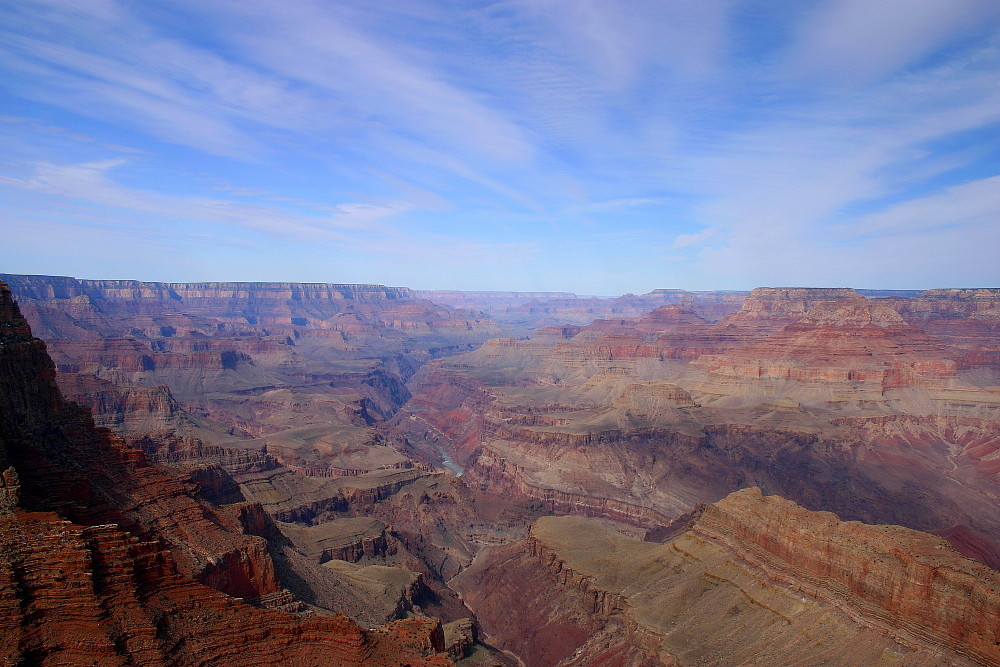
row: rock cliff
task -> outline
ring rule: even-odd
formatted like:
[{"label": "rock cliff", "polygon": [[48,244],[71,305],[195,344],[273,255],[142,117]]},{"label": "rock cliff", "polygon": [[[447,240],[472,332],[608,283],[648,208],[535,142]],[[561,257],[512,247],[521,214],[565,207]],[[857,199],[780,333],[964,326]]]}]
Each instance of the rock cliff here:
[{"label": "rock cliff", "polygon": [[925,643],[944,648],[986,665],[1000,661],[1000,577],[998,572],[961,556],[942,538],[897,526],[873,526],[855,522],[841,522],[833,513],[811,512],[777,496],[763,496],[759,489],[752,488],[735,493],[705,510],[692,531],[730,547],[741,559],[766,571],[769,577],[846,611],[858,622],[892,634],[904,644],[917,645]]},{"label": "rock cliff", "polygon": [[[683,532],[664,544],[641,543],[585,518],[541,518],[526,541],[483,553],[455,582],[496,642],[536,665],[735,665],[758,663],[773,665],[948,665],[995,664],[998,658],[995,610],[1000,574],[957,554],[940,538],[899,527],[845,523],[828,513],[813,513],[779,497],[765,497],[756,489],[746,489],[710,506]],[[516,601],[520,614],[505,617]]]},{"label": "rock cliff", "polygon": [[0,283],[0,463],[3,467],[0,540],[0,659],[4,664],[209,665],[292,664],[451,664],[433,638],[440,625],[423,629],[427,644],[416,647],[411,626],[368,633],[343,615],[309,619],[249,604],[241,598],[250,598],[260,605],[286,606],[293,600],[279,588],[265,539],[247,532],[260,529],[252,502],[216,507],[199,498],[196,486],[146,462],[143,456],[107,432],[96,429],[87,411],[63,401],[54,382],[54,368],[42,342],[32,337],[5,284]]},{"label": "rock cliff", "polygon": [[[834,301],[820,301],[797,320],[765,339],[735,348],[723,354],[702,356],[696,362],[697,366],[717,375],[755,380],[794,380],[804,383],[816,383],[843,394],[882,395],[889,390],[921,386],[934,387],[955,376],[955,361],[948,358],[947,348],[915,326],[907,325],[900,314],[887,304],[868,300],[858,295],[846,295]],[[740,313],[748,316],[757,312],[748,310]]]},{"label": "rock cliff", "polygon": [[94,411],[98,422],[129,438],[163,430],[220,444],[240,441],[242,447],[259,449],[266,445],[280,461],[304,469],[324,469],[330,444],[303,427],[325,426],[354,449],[355,466],[340,466],[361,471],[402,463],[400,456],[388,461],[384,449],[366,447],[375,438],[371,426],[388,418],[410,397],[404,384],[419,366],[432,358],[470,349],[499,332],[494,322],[480,314],[440,306],[416,297],[409,289],[378,286],[283,283],[151,283],[135,281],[91,281],[65,277],[4,275],[36,334],[47,341],[67,392]]},{"label": "rock cliff", "polygon": [[1000,385],[1000,302],[1000,289],[943,289],[927,290],[916,295],[903,298],[897,297],[887,299],[908,323],[922,327],[928,334],[963,352],[957,359],[959,370],[965,372],[965,379],[981,386]]}]

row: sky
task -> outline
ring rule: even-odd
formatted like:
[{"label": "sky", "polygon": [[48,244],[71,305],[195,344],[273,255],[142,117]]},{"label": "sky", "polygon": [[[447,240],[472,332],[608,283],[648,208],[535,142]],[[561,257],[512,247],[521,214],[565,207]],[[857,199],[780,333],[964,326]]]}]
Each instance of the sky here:
[{"label": "sky", "polygon": [[287,281],[384,284],[424,289],[557,291],[611,296],[667,288],[703,290],[782,286],[841,286],[895,289],[1000,286],[1000,3],[995,0],[315,0],[20,0],[0,4],[0,272],[161,281]]}]

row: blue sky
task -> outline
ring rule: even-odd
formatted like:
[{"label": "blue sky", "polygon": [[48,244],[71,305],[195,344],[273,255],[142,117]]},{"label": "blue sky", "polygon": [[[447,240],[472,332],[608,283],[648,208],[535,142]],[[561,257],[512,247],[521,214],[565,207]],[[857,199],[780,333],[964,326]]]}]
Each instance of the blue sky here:
[{"label": "blue sky", "polygon": [[205,0],[21,0],[0,5],[0,271],[168,281],[259,280],[380,283],[426,289],[564,290],[603,296],[663,288],[742,289],[765,285],[915,288],[1000,285],[1000,3],[995,0],[716,0],[309,1]]}]

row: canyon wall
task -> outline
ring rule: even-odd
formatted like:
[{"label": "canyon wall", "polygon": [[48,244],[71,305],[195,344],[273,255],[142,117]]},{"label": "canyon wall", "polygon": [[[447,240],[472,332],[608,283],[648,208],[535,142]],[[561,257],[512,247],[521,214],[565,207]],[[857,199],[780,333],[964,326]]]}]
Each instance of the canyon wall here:
[{"label": "canyon wall", "polygon": [[98,423],[131,438],[156,433],[198,438],[214,444],[237,443],[241,448],[266,448],[281,461],[305,470],[325,468],[331,455],[341,455],[340,469],[361,471],[402,464],[404,459],[377,445],[373,425],[389,418],[410,396],[404,385],[420,365],[435,357],[471,349],[499,331],[494,321],[479,314],[440,306],[416,297],[410,289],[369,285],[341,285],[282,283],[156,283],[133,281],[93,281],[64,277],[3,275],[36,334],[47,341],[65,392],[94,411]]},{"label": "canyon wall", "polygon": [[214,507],[168,470],[149,465],[141,454],[107,432],[96,429],[87,411],[63,401],[54,382],[54,368],[42,342],[32,337],[5,284],[0,283],[0,459],[4,502],[0,510],[0,602],[6,610],[0,617],[0,654],[5,664],[170,664],[174,665],[325,664],[452,664],[444,654],[439,624],[430,623],[422,632],[426,641],[415,649],[413,624],[368,632],[343,615],[308,618],[248,604],[242,597],[251,597],[259,605],[288,606],[292,598],[278,588],[264,538],[244,532],[253,525],[253,503]]},{"label": "canyon wall", "polygon": [[758,488],[737,492],[716,504],[707,507],[692,531],[727,546],[741,559],[767,572],[769,577],[847,611],[857,622],[889,632],[906,644],[930,643],[966,656],[984,665],[1000,661],[1000,573],[958,554],[942,538],[897,526],[872,525],[840,521],[833,513],[811,512],[777,496],[763,496]]},{"label": "canyon wall", "polygon": [[[541,518],[527,540],[485,552],[455,581],[495,642],[539,665],[735,665],[758,663],[773,665],[950,665],[995,664],[998,659],[996,615],[1000,575],[978,563],[961,557],[939,538],[900,527],[843,523],[828,513],[813,513],[779,497],[765,497],[756,489],[746,489],[708,508],[682,532],[664,544],[637,542],[591,520],[573,517]],[[502,611],[514,604],[525,611],[511,618]]]},{"label": "canyon wall", "polygon": [[[436,361],[422,367],[409,384],[414,396],[391,422],[406,433],[410,448],[431,459],[447,454],[465,468],[464,479],[478,488],[546,500],[553,511],[588,513],[649,528],[654,521],[664,525],[700,502],[712,502],[741,487],[755,484],[814,509],[829,509],[849,519],[896,523],[925,530],[945,530],[961,524],[991,543],[1000,540],[996,488],[1000,454],[995,436],[1000,419],[1000,366],[993,357],[1000,343],[992,318],[995,290],[863,296],[851,289],[757,288],[744,299],[740,309],[713,323],[681,303],[663,306],[639,318],[598,319],[588,326],[540,329],[531,338],[493,340],[473,352]],[[953,296],[963,305],[951,309],[944,304]],[[947,321],[947,330],[928,323]]]},{"label": "canyon wall", "polygon": [[[369,286],[233,283],[171,284],[12,276],[28,317],[50,339],[54,365],[8,298],[0,300],[0,381],[7,442],[29,443],[0,449],[11,546],[28,530],[45,536],[9,558],[11,583],[36,592],[59,557],[78,563],[67,581],[122,579],[109,560],[135,561],[140,594],[100,586],[77,607],[97,639],[85,651],[135,651],[155,664],[163,644],[147,641],[149,631],[184,638],[187,601],[158,606],[164,585],[224,620],[231,612],[269,629],[258,635],[233,621],[253,641],[327,634],[334,625],[355,638],[338,647],[343,663],[399,654],[432,661],[487,650],[474,642],[470,605],[493,640],[535,665],[810,664],[956,665],[996,661],[985,616],[994,599],[965,585],[994,575],[959,557],[942,541],[899,528],[861,526],[809,511],[830,510],[847,519],[933,530],[974,558],[995,566],[1000,527],[996,485],[1000,467],[1000,346],[995,289],[863,294],[845,289],[760,288],[749,294],[693,294],[671,289],[613,300],[537,295],[490,302],[507,320],[500,327],[483,313],[435,305],[404,289]],[[54,655],[78,645],[24,619],[9,655]],[[224,636],[177,659],[223,662]],[[107,626],[105,591],[131,611]],[[86,412],[63,401],[60,389],[118,435],[95,430]],[[291,639],[268,654],[280,662],[297,656]],[[298,616],[305,608],[336,624],[310,625]],[[407,616],[417,619],[374,632],[360,630]],[[701,510],[748,485],[797,503],[746,490]],[[48,606],[31,618],[58,620]],[[507,629],[509,610],[524,609]],[[455,304],[475,308],[474,294]]]},{"label": "canyon wall", "polygon": [[587,325],[597,319],[639,317],[657,308],[672,304],[683,304],[707,319],[715,321],[739,309],[746,292],[709,291],[693,292],[676,289],[658,289],[643,295],[629,294],[617,297],[582,296],[570,293],[540,292],[474,292],[452,291],[418,291],[418,295],[434,302],[460,308],[481,311],[503,325],[514,327],[514,331],[527,331],[549,326],[574,325]]}]

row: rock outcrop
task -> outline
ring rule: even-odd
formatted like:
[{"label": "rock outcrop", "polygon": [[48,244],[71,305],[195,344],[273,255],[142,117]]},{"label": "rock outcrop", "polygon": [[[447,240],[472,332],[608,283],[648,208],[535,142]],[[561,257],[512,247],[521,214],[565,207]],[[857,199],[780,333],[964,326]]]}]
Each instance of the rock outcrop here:
[{"label": "rock outcrop", "polygon": [[426,624],[423,643],[414,640],[419,631],[411,626],[368,632],[343,615],[309,618],[249,605],[244,597],[275,606],[292,601],[278,586],[265,538],[246,532],[260,529],[259,506],[239,502],[217,508],[198,496],[198,488],[157,467],[106,431],[97,430],[85,409],[63,401],[54,381],[54,367],[41,341],[32,337],[6,286],[0,283],[0,462],[3,470],[0,524],[0,659],[4,664],[209,665],[294,664],[450,664],[439,641],[440,625]]},{"label": "rock outcrop", "polygon": [[[739,347],[718,355],[704,355],[695,362],[697,366],[717,375],[758,381],[793,380],[808,384],[816,384],[845,395],[882,396],[887,390],[914,387],[940,387],[943,381],[954,378],[956,365],[943,344],[932,339],[919,328],[906,324],[901,315],[885,303],[868,300],[858,295],[846,295],[834,301],[819,301],[795,322],[763,340]],[[758,315],[756,311],[740,312],[744,315]]]},{"label": "rock outcrop", "polygon": [[[528,540],[484,553],[455,582],[495,642],[538,665],[737,665],[755,663],[774,665],[946,665],[995,664],[998,659],[996,614],[1000,574],[957,554],[940,538],[895,526],[874,526],[840,521],[832,514],[811,512],[779,497],[765,497],[756,489],[746,489],[708,507],[689,528],[664,544],[641,543],[585,518],[565,517],[539,519]],[[523,611],[512,618],[504,614],[513,607]]]},{"label": "rock outcrop", "polygon": [[909,323],[919,326],[932,336],[961,351],[956,360],[960,371],[965,371],[965,378],[981,386],[1000,386],[1000,289],[986,289],[942,289],[928,290],[909,297],[895,297],[888,299],[893,306]]},{"label": "rock outcrop", "polygon": [[792,585],[802,592],[847,611],[858,623],[889,633],[906,645],[928,644],[944,648],[987,665],[1000,661],[1000,573],[959,555],[942,538],[897,526],[873,526],[855,522],[841,522],[833,513],[811,512],[777,496],[763,496],[759,489],[751,488],[734,494],[705,510],[692,531],[730,547],[741,559],[766,571],[770,579]]}]

